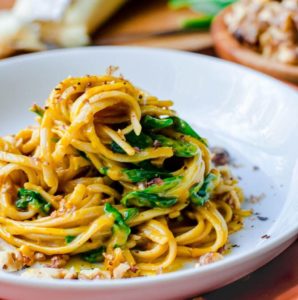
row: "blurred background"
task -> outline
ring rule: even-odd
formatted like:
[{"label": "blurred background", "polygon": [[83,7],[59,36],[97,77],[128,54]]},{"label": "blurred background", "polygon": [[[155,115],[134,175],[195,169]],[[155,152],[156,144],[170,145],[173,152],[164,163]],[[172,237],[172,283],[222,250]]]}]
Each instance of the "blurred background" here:
[{"label": "blurred background", "polygon": [[[35,42],[45,42],[47,48],[55,46],[60,47],[80,46],[88,44],[99,45],[111,44],[116,45],[134,45],[171,48],[193,51],[202,51],[212,49],[212,41],[209,28],[212,16],[233,0],[227,0],[219,1],[225,4],[217,6],[207,5],[205,1],[197,1],[205,3],[202,7],[195,4],[196,1],[188,0],[184,1],[180,0],[157,0],[153,1],[143,0],[111,0],[107,1],[101,0],[96,1],[92,0],[87,1],[81,0],[74,1],[60,0],[46,1],[23,0],[19,1],[9,0],[0,0],[0,9],[11,9],[10,14],[15,16],[2,21],[0,16],[0,25],[7,26],[4,22],[17,23],[36,23],[32,28],[35,33]],[[23,45],[16,45],[11,48],[11,54],[15,51],[24,51],[36,50],[28,45]],[[25,38],[19,34],[19,39]],[[202,15],[205,10],[206,16]],[[41,1],[45,3],[40,5]]]},{"label": "blurred background", "polygon": [[196,52],[221,57],[251,67],[297,86],[298,78],[298,0],[148,0],[0,0],[0,58],[35,51],[44,51],[50,49],[64,47],[73,47],[89,45],[127,45],[169,48]]},{"label": "blurred background", "polygon": [[[168,48],[189,51],[219,57],[245,65],[278,78],[298,91],[298,0],[136,0],[0,0],[0,59],[31,52],[51,50],[57,48],[93,45],[126,45]],[[276,299],[283,300],[298,299],[298,271],[296,262],[298,258],[298,243],[296,242],[286,252],[269,264],[251,275],[237,282],[196,299]]]}]

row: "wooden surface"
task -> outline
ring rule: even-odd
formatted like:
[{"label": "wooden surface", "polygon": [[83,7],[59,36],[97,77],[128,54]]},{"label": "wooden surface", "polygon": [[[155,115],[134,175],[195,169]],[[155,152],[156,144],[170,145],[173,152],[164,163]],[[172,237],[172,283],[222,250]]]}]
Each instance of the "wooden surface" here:
[{"label": "wooden surface", "polygon": [[93,39],[94,44],[99,45],[127,45],[170,48],[192,51],[197,51],[212,47],[212,40],[209,32],[179,32],[181,29],[181,23],[186,19],[200,16],[188,9],[170,10],[167,4],[167,0],[156,1],[142,0],[135,0],[130,2],[125,6],[101,28],[94,34]]},{"label": "wooden surface", "polygon": [[[209,33],[172,33],[179,28],[183,18],[195,16],[189,10],[177,11],[169,11],[164,0],[157,1],[143,0],[134,0],[120,11],[102,28],[97,31],[93,36],[93,43],[97,45],[110,44],[124,44],[163,47],[181,49],[193,51],[215,56],[215,54],[211,47],[212,44]],[[265,300],[298,300],[298,240],[292,245],[285,252],[268,264],[250,275],[227,286],[197,298],[197,299],[216,300],[227,300],[256,300],[260,299]],[[0,8],[5,8],[10,7],[13,0],[0,0]],[[159,34],[167,31],[171,32],[171,34]]]}]

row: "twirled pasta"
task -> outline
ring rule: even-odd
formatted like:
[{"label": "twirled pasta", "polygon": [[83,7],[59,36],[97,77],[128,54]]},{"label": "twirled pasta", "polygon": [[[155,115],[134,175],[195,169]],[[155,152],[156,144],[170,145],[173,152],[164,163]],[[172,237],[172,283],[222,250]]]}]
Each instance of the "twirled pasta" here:
[{"label": "twirled pasta", "polygon": [[229,234],[242,228],[242,217],[248,213],[240,209],[244,194],[226,167],[215,168],[211,162],[207,141],[199,136],[186,122],[178,118],[172,108],[172,101],[161,101],[137,88],[124,78],[107,75],[65,79],[51,92],[44,109],[35,105],[32,110],[36,112],[39,125],[27,127],[15,135],[0,138],[0,237],[8,243],[20,249],[21,253],[30,258],[30,266],[34,261],[34,253],[42,253],[49,257],[66,254],[72,256],[79,255],[93,264],[103,259],[103,269],[113,278],[117,269],[125,264],[120,277],[132,277],[160,273],[172,266],[177,257],[199,257],[207,253],[219,252],[227,243]]}]

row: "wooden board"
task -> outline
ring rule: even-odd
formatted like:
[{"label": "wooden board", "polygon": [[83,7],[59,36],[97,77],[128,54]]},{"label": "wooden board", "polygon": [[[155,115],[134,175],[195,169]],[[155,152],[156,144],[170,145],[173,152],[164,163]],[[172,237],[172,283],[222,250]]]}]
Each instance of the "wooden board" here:
[{"label": "wooden board", "polygon": [[178,32],[181,28],[181,24],[185,19],[198,17],[200,15],[188,9],[172,10],[167,6],[167,0],[152,1],[148,0],[135,0],[129,2],[101,28],[94,34],[93,39],[94,44],[99,45],[105,45],[109,44],[116,45],[132,45],[171,48],[192,51],[198,51],[212,47],[212,40],[209,32]]}]

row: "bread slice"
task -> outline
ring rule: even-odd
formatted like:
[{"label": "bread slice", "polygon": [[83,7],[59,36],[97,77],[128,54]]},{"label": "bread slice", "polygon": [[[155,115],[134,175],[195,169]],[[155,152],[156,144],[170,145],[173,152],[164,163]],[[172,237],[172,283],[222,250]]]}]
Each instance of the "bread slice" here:
[{"label": "bread slice", "polygon": [[86,1],[80,0],[73,0],[60,21],[39,21],[41,32],[41,38],[46,42],[55,44],[64,47],[71,47],[85,45],[90,42],[90,34],[110,17],[126,0],[90,0]]},{"label": "bread slice", "polygon": [[[44,2],[33,0],[17,0],[13,9],[0,12],[0,58],[9,56],[19,51],[38,51],[47,49],[47,45],[51,44],[62,47],[74,47],[90,44],[90,35],[95,29],[106,21],[126,0],[64,0],[67,4],[61,12],[60,18],[55,18],[38,16],[38,7],[35,5],[45,5]],[[42,0],[48,2],[46,7],[56,9],[54,0]],[[39,10],[45,12],[45,6]]]},{"label": "bread slice", "polygon": [[25,24],[14,15],[7,11],[0,12],[0,58],[7,57],[17,52],[30,51],[40,51],[45,49],[45,45],[40,41],[39,29],[36,25],[32,24]]}]

